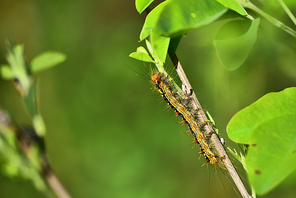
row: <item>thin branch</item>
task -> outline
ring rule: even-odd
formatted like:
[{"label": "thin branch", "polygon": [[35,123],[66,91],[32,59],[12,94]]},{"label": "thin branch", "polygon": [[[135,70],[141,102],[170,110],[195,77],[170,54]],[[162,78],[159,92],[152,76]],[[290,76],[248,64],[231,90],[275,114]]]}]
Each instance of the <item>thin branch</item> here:
[{"label": "thin branch", "polygon": [[45,148],[42,149],[44,149],[42,154],[40,158],[41,158],[40,162],[41,168],[41,172],[43,177],[46,181],[48,185],[54,194],[59,198],[71,198],[71,196],[67,191],[59,180],[57,176],[56,176],[49,163],[47,156],[45,152]]},{"label": "thin branch", "polygon": [[[17,165],[20,170],[18,171],[22,173],[22,169],[27,165],[31,173],[35,172],[39,174],[35,174],[41,177],[43,182],[47,182],[49,188],[42,192],[47,193],[50,187],[50,194],[51,196],[53,191],[58,198],[72,198],[69,194],[52,170],[48,161],[45,150],[44,141],[43,137],[39,137],[35,131],[31,127],[25,126],[18,126],[11,122],[9,114],[0,108],[0,143],[4,144],[4,145],[1,151],[4,155],[5,159],[9,161],[9,163],[14,163],[15,158],[19,158]],[[10,139],[12,136],[17,143],[19,144],[11,145],[9,143],[5,144],[7,141],[5,136],[11,133],[13,136],[9,135]],[[37,164],[32,163],[32,157],[32,149],[37,149],[39,154],[37,159],[33,159],[34,162],[38,162],[41,164]],[[35,182],[40,179],[34,177],[30,177],[29,179]],[[27,155],[27,158],[23,157]],[[35,150],[33,153],[36,153]]]},{"label": "thin branch", "polygon": [[[253,198],[249,194],[239,176],[232,163],[227,154],[216,133],[212,133],[213,129],[211,124],[208,121],[206,125],[205,124],[205,129],[208,134],[212,134],[211,136],[211,140],[222,160],[229,173],[241,194],[243,198]],[[207,117],[202,108],[195,94],[194,90],[193,90],[183,69],[181,64],[176,55],[169,52],[169,55],[182,82],[187,88],[192,90],[192,95],[191,95],[193,100],[191,102],[193,109],[197,110],[200,121],[204,123],[207,119]]]},{"label": "thin branch", "polygon": [[44,177],[46,178],[48,184],[52,190],[56,195],[59,198],[71,198],[71,197],[67,191],[63,186],[59,180],[53,172],[52,172]]},{"label": "thin branch", "polygon": [[257,7],[248,0],[244,1],[245,0],[240,0],[239,2],[242,7],[248,8],[256,12],[265,18],[272,23],[272,24],[286,32],[296,38],[296,31],[291,28],[285,24],[275,18],[270,15],[269,15]]},{"label": "thin branch", "polygon": [[278,0],[278,1],[285,11],[290,18],[293,22],[296,26],[296,18],[295,17],[290,10],[282,0]]}]

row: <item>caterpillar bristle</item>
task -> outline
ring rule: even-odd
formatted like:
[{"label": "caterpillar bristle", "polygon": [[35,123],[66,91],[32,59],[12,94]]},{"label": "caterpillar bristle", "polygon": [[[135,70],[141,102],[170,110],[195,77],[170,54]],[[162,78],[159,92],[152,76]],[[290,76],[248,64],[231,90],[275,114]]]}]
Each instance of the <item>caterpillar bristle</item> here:
[{"label": "caterpillar bristle", "polygon": [[[196,144],[200,147],[200,153],[204,155],[207,163],[213,164],[214,166],[218,166],[220,160],[218,156],[215,151],[214,147],[211,145],[209,136],[213,135],[211,134],[209,135],[205,132],[204,127],[208,122],[199,123],[201,122],[197,119],[197,111],[193,111],[188,105],[190,102],[190,96],[194,93],[190,89],[190,95],[182,93],[178,93],[173,87],[172,78],[163,74],[163,73],[158,72],[151,76],[151,81],[155,86],[156,89],[161,93],[162,97],[168,104],[168,106],[174,110],[176,115],[180,116],[183,124],[187,124],[189,131],[193,136]],[[182,95],[188,96],[186,99],[180,97]]]}]

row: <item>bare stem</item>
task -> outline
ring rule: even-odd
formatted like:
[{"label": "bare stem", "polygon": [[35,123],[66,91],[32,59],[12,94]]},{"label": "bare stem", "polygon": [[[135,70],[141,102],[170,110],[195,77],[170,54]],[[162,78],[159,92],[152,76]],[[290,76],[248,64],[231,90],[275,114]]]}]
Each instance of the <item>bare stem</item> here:
[{"label": "bare stem", "polygon": [[[211,124],[208,121],[206,125],[205,124],[205,129],[208,134],[212,134],[211,136],[211,140],[214,145],[224,164],[232,178],[243,198],[252,198],[249,194],[239,176],[232,163],[227,154],[216,133],[212,133],[213,129]],[[183,69],[181,64],[176,55],[169,52],[169,55],[181,80],[182,82],[187,88],[192,90],[192,96],[193,100],[191,102],[193,109],[198,110],[198,118],[199,118],[201,122],[206,122],[207,118],[207,117],[200,104],[195,94]]]},{"label": "bare stem", "polygon": [[[240,5],[246,8],[248,8],[256,12],[265,18],[272,23],[272,24],[286,32],[296,38],[296,31],[280,21],[270,15],[269,15],[257,7],[248,0],[239,0]],[[293,22],[296,22],[293,20],[292,18]],[[286,9],[285,11],[287,12]],[[291,17],[290,14],[289,16]],[[294,17],[293,14],[292,16]]]},{"label": "bare stem", "polygon": [[53,172],[52,172],[47,175],[46,175],[45,179],[46,178],[48,184],[52,190],[56,195],[59,198],[71,198],[71,197],[67,191],[65,189],[59,180]]},{"label": "bare stem", "polygon": [[278,0],[278,1],[285,11],[290,18],[293,22],[296,26],[296,18],[295,17],[290,10],[282,0]]}]

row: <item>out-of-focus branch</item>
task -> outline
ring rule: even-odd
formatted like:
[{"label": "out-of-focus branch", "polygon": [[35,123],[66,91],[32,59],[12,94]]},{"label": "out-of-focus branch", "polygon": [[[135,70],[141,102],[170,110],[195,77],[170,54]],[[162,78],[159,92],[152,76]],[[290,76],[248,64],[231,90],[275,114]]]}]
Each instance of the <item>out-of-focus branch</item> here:
[{"label": "out-of-focus branch", "polygon": [[71,198],[71,197],[54,173],[51,172],[50,174],[46,176],[46,179],[48,184],[52,190],[56,195],[57,197],[62,198]]},{"label": "out-of-focus branch", "polygon": [[[13,123],[12,122],[8,114],[4,111],[0,109],[0,152],[3,156],[7,163],[12,167],[18,170],[16,173],[20,173],[24,177],[31,180],[39,190],[50,196],[50,194],[46,184],[47,183],[51,190],[55,193],[57,197],[62,198],[69,198],[71,197],[56,176],[52,170],[46,156],[45,148],[44,144],[43,137],[40,138],[32,128],[28,126],[18,126]],[[31,174],[26,175],[27,171]]]},{"label": "out-of-focus branch", "polygon": [[[17,175],[30,180],[34,183],[37,189],[52,197],[54,192],[58,198],[67,198],[71,197],[51,169],[46,156],[44,141],[44,137],[46,130],[46,128],[39,110],[37,91],[37,83],[35,73],[53,66],[65,60],[65,55],[57,52],[50,52],[44,53],[34,58],[29,65],[26,63],[23,52],[23,45],[14,45],[10,40],[6,44],[8,50],[7,59],[9,65],[2,65],[1,70],[1,75],[4,79],[13,81],[16,89],[19,91],[21,96],[28,111],[32,118],[33,127],[29,126],[14,124],[11,120],[7,113],[0,109],[0,152],[8,164],[7,168],[11,171],[7,173],[11,176]],[[50,187],[51,191],[47,188]]]}]

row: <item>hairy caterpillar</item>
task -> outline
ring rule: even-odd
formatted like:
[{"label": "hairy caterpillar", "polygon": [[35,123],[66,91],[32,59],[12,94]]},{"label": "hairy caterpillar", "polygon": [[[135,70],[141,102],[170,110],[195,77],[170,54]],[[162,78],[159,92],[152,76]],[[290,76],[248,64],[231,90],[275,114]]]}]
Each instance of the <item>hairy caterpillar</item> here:
[{"label": "hairy caterpillar", "polygon": [[208,136],[201,130],[202,126],[199,123],[195,115],[191,111],[190,109],[180,97],[177,92],[172,89],[172,82],[169,76],[165,76],[159,72],[151,76],[151,81],[162,95],[163,98],[168,104],[176,113],[178,115],[182,118],[184,123],[188,125],[190,133],[194,136],[195,141],[199,146],[201,150],[201,154],[205,156],[207,162],[217,166],[220,161],[219,157],[215,154],[210,143]]}]

